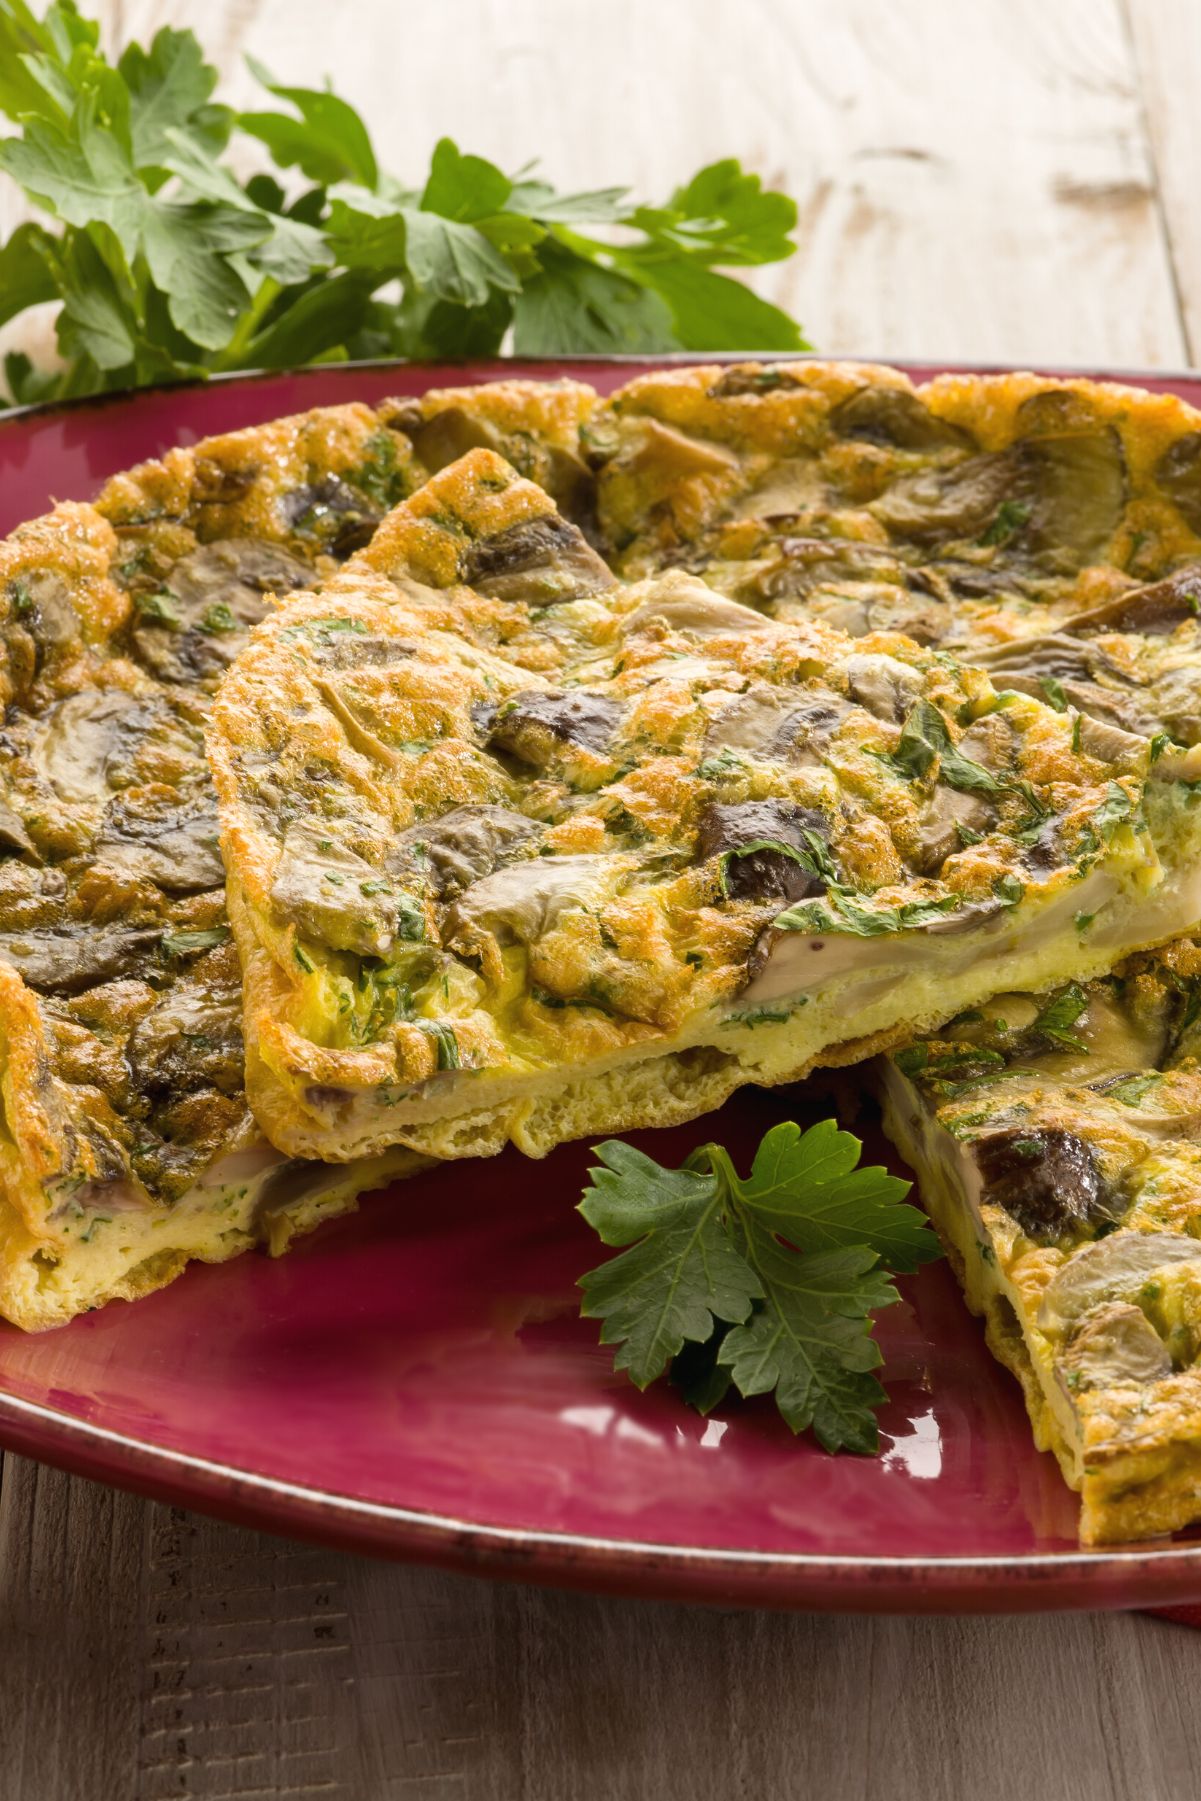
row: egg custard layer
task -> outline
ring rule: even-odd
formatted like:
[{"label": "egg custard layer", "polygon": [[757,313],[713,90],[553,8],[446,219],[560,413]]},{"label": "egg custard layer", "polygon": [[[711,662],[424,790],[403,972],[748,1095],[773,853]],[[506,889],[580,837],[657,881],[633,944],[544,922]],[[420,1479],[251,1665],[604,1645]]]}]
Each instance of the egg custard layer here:
[{"label": "egg custard layer", "polygon": [[240,973],[226,918],[216,813],[202,741],[212,687],[254,623],[287,591],[325,579],[368,540],[382,512],[464,443],[496,441],[577,496],[587,471],[568,453],[591,395],[569,385],[506,384],[421,401],[329,409],[204,442],[112,479],[94,506],[65,504],[0,544],[0,1315],[28,1328],[52,1325],[114,1297],[131,1298],[170,1281],[190,1256],[217,1261],[259,1241],[281,1251],[293,1236],[416,1162],[403,1147],[346,1165],[300,1164],[269,1144],[250,1115],[243,1086]]},{"label": "egg custard layer", "polygon": [[1029,989],[1104,972],[1130,949],[1170,938],[1201,915],[1201,820],[1193,758],[1058,710],[895,633],[850,637],[819,619],[774,620],[725,598],[685,571],[615,586],[542,492],[484,450],[437,474],[320,596],[297,596],[256,629],[223,682],[210,731],[231,907],[245,981],[249,1095],[266,1132],[291,1155],[348,1158],[400,1144],[443,1158],[490,1154],[511,1140],[535,1156],[570,1137],[688,1119],[717,1105],[740,1083],[792,1081],[816,1063],[848,1061],[980,1002],[1004,982]]},{"label": "egg custard layer", "polygon": [[598,473],[598,516],[612,565],[629,578],[676,566],[700,574],[718,590],[777,619],[820,618],[854,635],[896,630],[993,671],[997,688],[1020,689],[1120,729],[1194,745],[1201,735],[1201,414],[1177,398],[1114,384],[1023,375],[944,375],[917,387],[897,371],[874,365],[816,362],[675,369],[639,376],[605,402],[583,430]]},{"label": "egg custard layer", "polygon": [[1165,1535],[1201,1517],[1201,998],[1201,939],[1188,937],[1126,962],[1111,976],[1038,994],[1004,993],[882,1062],[887,1131],[918,1174],[922,1199],[943,1238],[973,1310],[984,1316],[990,1349],[1021,1380],[1039,1448],[1053,1450],[1082,1503],[1081,1532],[1086,1544]]}]

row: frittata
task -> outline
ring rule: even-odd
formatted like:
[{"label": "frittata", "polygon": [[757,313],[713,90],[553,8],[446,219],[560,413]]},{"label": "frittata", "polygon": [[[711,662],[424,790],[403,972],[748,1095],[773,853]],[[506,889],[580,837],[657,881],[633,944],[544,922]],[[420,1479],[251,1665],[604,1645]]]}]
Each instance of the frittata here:
[{"label": "frittata", "polygon": [[443,1158],[492,1153],[510,1139],[535,1156],[568,1137],[688,1119],[716,1105],[741,1083],[791,1081],[817,1062],[846,1061],[987,998],[999,974],[1030,988],[1102,972],[1133,947],[1165,940],[1201,915],[1201,760],[1062,712],[893,632],[851,638],[820,619],[773,620],[723,597],[685,571],[614,587],[546,498],[488,451],[475,451],[400,506],[369,552],[318,596],[297,596],[257,628],[221,686],[209,742],[220,802],[231,911],[245,978],[249,1094],[268,1135],[294,1155],[349,1158],[399,1143]]},{"label": "frittata", "polygon": [[887,1129],[918,1174],[921,1198],[939,1228],[973,1310],[983,1315],[992,1352],[1021,1379],[1039,1447],[1053,1450],[1082,1501],[1081,1532],[1087,1544],[1153,1536],[1178,1529],[1201,1515],[1201,1151],[1196,1140],[1201,1103],[1201,939],[1188,937],[1124,963],[1112,976],[1042,994],[1005,993],[882,1063]]},{"label": "frittata", "polygon": [[224,878],[203,738],[212,684],[275,596],[322,579],[369,537],[383,511],[466,440],[494,441],[579,497],[588,475],[571,451],[592,396],[574,385],[504,384],[411,402],[329,409],[212,440],[112,479],[94,506],[65,504],[0,546],[0,1095],[0,1313],[26,1327],[48,1326],[115,1296],[131,1297],[168,1282],[190,1256],[219,1260],[259,1240],[281,1250],[292,1236],[415,1162],[405,1150],[339,1167],[297,1164],[265,1141],[248,1109],[243,1085],[239,970],[224,911]]}]

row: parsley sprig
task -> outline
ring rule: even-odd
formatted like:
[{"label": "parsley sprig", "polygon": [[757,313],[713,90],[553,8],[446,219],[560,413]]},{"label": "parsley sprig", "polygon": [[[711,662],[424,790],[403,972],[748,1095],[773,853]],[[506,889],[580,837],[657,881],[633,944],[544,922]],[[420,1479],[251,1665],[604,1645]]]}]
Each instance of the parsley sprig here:
[{"label": "parsley sprig", "polygon": [[[227,371],[376,356],[447,358],[496,354],[507,343],[518,355],[807,348],[797,323],[722,270],[746,268],[792,255],[797,206],[728,159],[707,166],[657,207],[636,203],[619,187],[562,195],[529,168],[512,175],[442,138],[423,184],[410,185],[382,170],[367,127],[351,105],[329,90],[281,84],[257,63],[250,68],[275,104],[240,113],[213,100],[217,77],[192,32],[162,28],[148,49],[130,43],[113,63],[100,51],[98,26],[67,0],[54,0],[40,19],[23,0],[0,0],[0,113],[19,129],[0,141],[0,167],[52,222],[22,224],[0,248],[0,325],[42,302],[58,302],[57,337],[66,368],[38,371],[22,352],[7,356],[4,374],[13,399],[26,402]],[[269,166],[243,181],[224,158],[236,135],[255,140]]]},{"label": "parsley sprig", "polygon": [[904,1202],[910,1185],[879,1167],[857,1168],[861,1142],[828,1119],[804,1131],[792,1121],[778,1124],[763,1137],[748,1177],[740,1177],[723,1146],[706,1143],[673,1171],[622,1140],[603,1143],[579,1209],[606,1245],[629,1247],[580,1278],[584,1316],[602,1320],[601,1341],[619,1346],[614,1364],[643,1389],[669,1369],[688,1402],[707,1414],[733,1386],[744,1396],[774,1392],[780,1412],[795,1433],[811,1427],[824,1449],[872,1453],[879,1447],[875,1411],[887,1397],[874,1372],[883,1359],[871,1332],[874,1314],[899,1298],[888,1271],[910,1271],[942,1254],[920,1211]]}]

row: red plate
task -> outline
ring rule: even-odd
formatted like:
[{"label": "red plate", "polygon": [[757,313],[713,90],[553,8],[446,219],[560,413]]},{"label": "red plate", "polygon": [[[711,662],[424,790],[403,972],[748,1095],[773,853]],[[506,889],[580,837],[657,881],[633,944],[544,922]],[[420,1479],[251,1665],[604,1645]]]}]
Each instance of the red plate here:
[{"label": "red plate", "polygon": [[[357,1549],[515,1576],[645,1594],[796,1607],[1010,1609],[1131,1606],[1201,1599],[1201,1539],[1082,1554],[1075,1545],[1075,1504],[1050,1457],[1035,1452],[1016,1384],[992,1362],[944,1264],[902,1282],[904,1302],[881,1316],[887,1388],[880,1458],[831,1457],[788,1433],[769,1402],[728,1405],[704,1422],[665,1391],[641,1395],[614,1374],[592,1323],[579,1320],[574,1278],[598,1259],[598,1244],[574,1211],[589,1158],[586,1147],[568,1146],[538,1164],[517,1155],[433,1172],[368,1201],[359,1216],[329,1225],[278,1263],[253,1255],[214,1269],[195,1266],[166,1291],[33,1338],[0,1323],[0,1438],[8,1447],[129,1488],[245,1522]],[[27,413],[0,424],[0,530],[44,510],[53,498],[87,498],[106,475],[177,443],[311,406],[513,374],[575,374],[607,389],[629,376],[629,364],[332,368]],[[767,1123],[820,1105],[801,1090],[743,1093],[711,1120],[639,1138],[659,1159],[674,1163],[707,1137],[721,1138],[744,1165]],[[1201,404],[1201,379],[1136,377]]]}]

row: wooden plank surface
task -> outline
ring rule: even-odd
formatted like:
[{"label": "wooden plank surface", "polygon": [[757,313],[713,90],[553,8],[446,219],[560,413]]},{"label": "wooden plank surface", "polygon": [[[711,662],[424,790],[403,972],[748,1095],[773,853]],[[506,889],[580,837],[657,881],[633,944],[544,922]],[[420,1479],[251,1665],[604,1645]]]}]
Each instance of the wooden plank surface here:
[{"label": "wooden plank surface", "polygon": [[532,1590],[359,1560],[225,1527],[8,1459],[0,1502],[0,1609],[6,1652],[0,1680],[0,1796],[5,1801],[247,1801],[267,1795],[285,1801],[721,1801],[807,1794],[875,1801],[1013,1801],[1154,1801],[1195,1796],[1201,1733],[1195,1702],[1196,1636],[1185,1629],[1139,1617],[880,1619],[724,1612]]},{"label": "wooden plank surface", "polygon": [[[0,1801],[251,1801],[251,1797],[328,1797],[332,1801],[698,1801],[807,1795],[921,1801],[1172,1801],[1197,1794],[1201,1729],[1194,1704],[1197,1638],[1147,1618],[881,1619],[723,1613],[513,1588],[363,1561],[230,1529],[7,1458],[0,1473]],[[1201,149],[1194,76],[1201,74],[1201,9],[1184,0],[738,0],[442,0],[415,13],[381,0],[336,9],[310,0],[113,0],[101,9],[111,41],[148,37],[162,21],[197,25],[238,101],[253,92],[240,60],[247,49],[296,82],[327,72],[368,116],[385,163],[415,176],[442,131],[512,167],[535,154],[564,186],[622,179],[655,198],[708,158],[733,152],[802,201],[802,249],[789,264],[762,273],[763,290],[796,311],[825,351],[1044,363],[1181,365],[1201,342],[1201,231],[1192,201]],[[0,190],[0,231],[20,214],[15,197]]]}]

